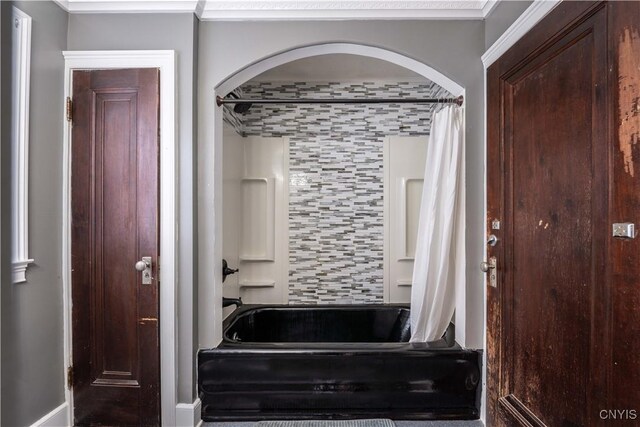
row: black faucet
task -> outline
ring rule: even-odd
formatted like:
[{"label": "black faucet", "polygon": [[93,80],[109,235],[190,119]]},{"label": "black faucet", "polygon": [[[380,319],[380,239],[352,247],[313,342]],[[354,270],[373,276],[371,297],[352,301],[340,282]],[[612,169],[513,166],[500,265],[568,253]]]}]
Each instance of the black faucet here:
[{"label": "black faucet", "polygon": [[239,269],[235,269],[228,267],[228,263],[224,258],[222,261],[222,270],[223,282],[225,281],[227,276],[230,275],[234,274],[239,271]]},{"label": "black faucet", "polygon": [[233,305],[236,305],[237,308],[241,306],[242,306],[243,302],[242,302],[241,298],[229,298],[223,297],[222,302],[223,308],[226,307]]}]

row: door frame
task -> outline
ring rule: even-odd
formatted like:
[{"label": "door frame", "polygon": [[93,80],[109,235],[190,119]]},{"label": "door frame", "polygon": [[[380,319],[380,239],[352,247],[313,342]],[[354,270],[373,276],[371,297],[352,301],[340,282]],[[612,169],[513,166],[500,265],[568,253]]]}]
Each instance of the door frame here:
[{"label": "door frame", "polygon": [[[160,320],[159,324],[160,344],[161,423],[166,426],[176,426],[177,385],[177,343],[176,334],[177,300],[176,296],[177,282],[177,185],[178,177],[177,173],[176,124],[176,71],[175,50],[118,50],[114,51],[62,51],[65,61],[64,82],[64,97],[71,96],[73,71],[80,70],[139,68],[158,68],[160,72],[160,170],[160,241],[162,266],[160,273]],[[63,125],[62,258],[64,353],[63,371],[67,418],[69,426],[73,419],[73,392],[66,385],[67,370],[72,362],[71,240],[71,126],[64,116]]]}]

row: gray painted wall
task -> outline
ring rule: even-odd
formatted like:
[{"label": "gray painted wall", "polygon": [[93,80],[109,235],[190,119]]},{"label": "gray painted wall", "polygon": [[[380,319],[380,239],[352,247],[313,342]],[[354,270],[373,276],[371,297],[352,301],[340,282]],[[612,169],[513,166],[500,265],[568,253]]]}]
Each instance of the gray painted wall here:
[{"label": "gray painted wall", "polygon": [[[2,282],[2,426],[20,426],[29,425],[64,402],[63,361],[63,325],[61,267],[61,216],[63,97],[63,59],[61,53],[66,47],[67,13],[51,2],[26,2],[15,2],[16,6],[32,17],[32,37],[30,107],[29,242],[29,255],[36,260],[27,270],[27,282],[16,284]],[[9,2],[2,2],[4,20],[10,22],[11,10]],[[7,123],[11,117],[5,114],[6,101],[3,105],[3,123]],[[8,181],[3,179],[3,196],[9,192]],[[3,148],[10,144],[3,131]],[[3,204],[3,214],[10,212],[7,204]],[[4,44],[7,39],[3,33],[3,58],[6,50]],[[11,78],[3,73],[3,84]],[[3,160],[7,158],[8,151],[3,149]]]},{"label": "gray painted wall", "polygon": [[197,310],[192,310],[195,299],[196,265],[193,261],[197,256],[194,208],[196,190],[195,173],[195,135],[196,115],[195,110],[197,94],[196,87],[196,48],[197,20],[193,14],[76,14],[69,17],[68,50],[128,50],[169,49],[177,51],[177,89],[179,180],[179,237],[178,286],[178,320],[177,331],[179,339],[178,346],[178,402],[191,403],[195,397],[195,353],[197,349],[197,323]]},{"label": "gray painted wall", "polygon": [[[30,250],[37,263],[28,270],[26,283],[11,285],[8,273],[8,256],[3,257],[1,294],[2,360],[2,426],[29,425],[64,401],[62,302],[62,288],[60,276],[60,253],[63,79],[62,50],[68,49],[175,49],[178,53],[178,89],[180,180],[180,242],[178,342],[179,354],[179,401],[191,402],[195,396],[194,352],[198,345],[196,277],[197,263],[197,212],[194,208],[197,183],[196,154],[196,129],[204,144],[212,144],[212,96],[197,97],[198,92],[209,95],[217,84],[240,68],[272,54],[304,45],[330,41],[343,41],[375,45],[402,53],[428,64],[467,88],[467,152],[469,268],[471,301],[482,300],[482,277],[475,268],[484,248],[482,241],[482,152],[482,66],[479,59],[486,46],[491,44],[531,2],[498,5],[485,24],[481,21],[351,22],[274,22],[200,23],[190,14],[85,14],[69,16],[52,2],[25,2],[16,3],[33,18],[31,107]],[[10,113],[6,95],[10,92],[9,60],[11,2],[0,2],[2,24],[2,103],[0,135],[2,139],[1,166],[2,236],[9,236],[9,145]],[[475,317],[476,337],[481,337],[482,319],[480,312]],[[7,255],[9,238],[2,240],[2,253]],[[469,346],[480,347],[482,343],[469,341]]]},{"label": "gray painted wall", "polygon": [[485,20],[485,50],[489,48],[504,32],[534,1],[529,0],[512,0],[508,1],[502,1],[496,5],[489,16]]},{"label": "gray painted wall", "polygon": [[[483,68],[480,58],[484,51],[484,21],[452,21],[402,21],[300,22],[204,22],[200,24],[199,73],[198,89],[200,94],[210,94],[215,87],[238,70],[264,58],[280,52],[307,45],[330,42],[349,42],[376,46],[400,53],[425,63],[455,81],[466,89],[467,235],[468,282],[467,293],[467,346],[475,348],[482,348],[483,304],[483,276],[477,267],[484,253],[484,199],[483,178],[484,174],[483,109]],[[215,106],[213,96],[200,96],[199,101],[199,144],[202,149],[213,143],[214,126],[211,120]],[[209,278],[201,268],[200,280]]]}]

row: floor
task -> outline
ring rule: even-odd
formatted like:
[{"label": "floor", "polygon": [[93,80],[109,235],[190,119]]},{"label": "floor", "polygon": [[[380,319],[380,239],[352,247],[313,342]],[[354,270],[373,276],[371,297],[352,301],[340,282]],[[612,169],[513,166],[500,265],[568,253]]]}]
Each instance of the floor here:
[{"label": "floor", "polygon": [[[470,421],[395,421],[396,427],[482,427],[483,423],[479,420],[474,420]],[[256,422],[225,422],[215,423],[203,423],[203,427],[252,427]]]}]

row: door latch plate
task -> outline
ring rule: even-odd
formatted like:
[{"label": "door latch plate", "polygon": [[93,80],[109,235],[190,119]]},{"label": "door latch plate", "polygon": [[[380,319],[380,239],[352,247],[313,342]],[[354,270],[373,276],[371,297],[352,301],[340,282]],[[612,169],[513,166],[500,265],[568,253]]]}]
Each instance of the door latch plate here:
[{"label": "door latch plate", "polygon": [[481,270],[484,272],[489,273],[489,283],[491,287],[497,287],[497,259],[494,255],[488,259],[488,262],[481,262]]},{"label": "door latch plate", "polygon": [[145,267],[143,271],[142,272],[142,284],[146,285],[151,284],[152,284],[152,270],[151,272],[152,262],[151,257],[142,257],[142,261],[145,263]]},{"label": "door latch plate", "polygon": [[614,237],[631,239],[635,238],[635,225],[632,223],[614,223],[612,233]]}]

